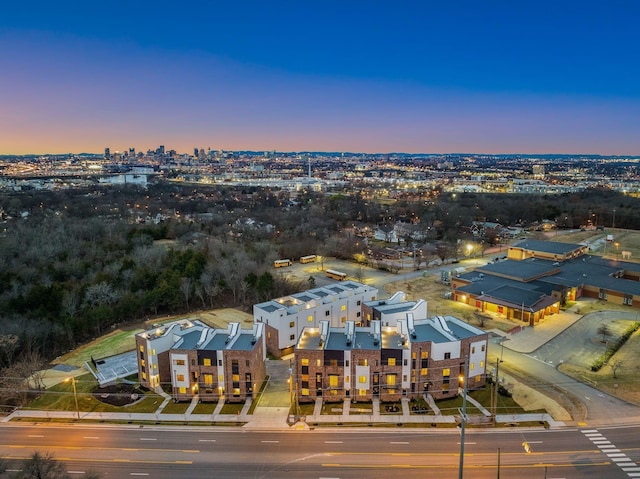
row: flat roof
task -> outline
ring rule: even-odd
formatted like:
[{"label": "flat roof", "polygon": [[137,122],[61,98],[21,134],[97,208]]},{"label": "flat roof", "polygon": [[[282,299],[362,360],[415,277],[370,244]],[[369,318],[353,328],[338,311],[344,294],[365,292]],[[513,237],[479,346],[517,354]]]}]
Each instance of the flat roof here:
[{"label": "flat roof", "polygon": [[511,247],[554,254],[561,254],[563,255],[568,254],[580,249],[584,248],[584,246],[579,244],[558,242],[543,241],[543,240],[526,239],[513,244]]}]

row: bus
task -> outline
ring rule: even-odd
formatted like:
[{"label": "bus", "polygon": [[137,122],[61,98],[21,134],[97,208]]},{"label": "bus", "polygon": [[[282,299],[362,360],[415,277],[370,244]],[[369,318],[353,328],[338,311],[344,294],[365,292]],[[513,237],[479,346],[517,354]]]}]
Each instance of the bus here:
[{"label": "bus", "polygon": [[289,259],[282,259],[278,260],[275,260],[274,263],[274,267],[277,268],[283,267],[287,267],[292,265],[292,261]]},{"label": "bus", "polygon": [[309,256],[304,256],[300,257],[299,261],[302,265],[303,264],[314,262],[316,261],[316,255],[307,255]]},{"label": "bus", "polygon": [[345,273],[334,270],[329,269],[325,272],[327,277],[340,281],[346,280],[347,274]]}]

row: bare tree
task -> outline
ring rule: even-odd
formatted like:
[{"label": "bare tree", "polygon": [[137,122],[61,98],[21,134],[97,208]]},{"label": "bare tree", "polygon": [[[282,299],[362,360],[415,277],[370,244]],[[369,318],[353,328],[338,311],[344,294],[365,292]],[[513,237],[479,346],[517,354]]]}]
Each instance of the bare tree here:
[{"label": "bare tree", "polygon": [[600,335],[602,335],[602,343],[606,342],[606,337],[610,335],[611,333],[610,329],[609,329],[608,325],[604,324],[603,324],[598,327],[597,332]]},{"label": "bare tree", "polygon": [[[67,473],[65,464],[54,459],[53,455],[49,453],[42,454],[36,451],[31,457],[25,460],[20,471],[13,476],[16,479],[69,479],[72,477]],[[99,479],[102,475],[93,471],[89,471],[83,476],[88,479]]]},{"label": "bare tree", "polygon": [[614,379],[617,379],[617,374],[618,370],[623,368],[624,366],[624,361],[620,359],[612,359],[609,363],[613,376]]},{"label": "bare tree", "polygon": [[189,309],[189,301],[191,296],[192,288],[192,279],[188,277],[183,277],[180,281],[180,289],[184,296],[187,309]]}]

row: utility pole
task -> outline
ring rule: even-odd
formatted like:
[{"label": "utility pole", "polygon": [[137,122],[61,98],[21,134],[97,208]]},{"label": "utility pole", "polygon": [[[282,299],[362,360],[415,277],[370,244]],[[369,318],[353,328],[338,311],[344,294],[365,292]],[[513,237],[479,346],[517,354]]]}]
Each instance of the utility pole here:
[{"label": "utility pole", "polygon": [[465,356],[464,370],[463,383],[463,404],[461,412],[461,435],[460,446],[459,469],[459,473],[458,478],[463,479],[464,457],[465,431],[466,419],[466,404],[467,394],[468,372],[468,356]]},{"label": "utility pole", "polygon": [[496,424],[497,404],[498,397],[499,379],[499,368],[500,360],[497,359],[496,362],[496,377],[495,377],[492,401],[492,413],[494,425]]}]

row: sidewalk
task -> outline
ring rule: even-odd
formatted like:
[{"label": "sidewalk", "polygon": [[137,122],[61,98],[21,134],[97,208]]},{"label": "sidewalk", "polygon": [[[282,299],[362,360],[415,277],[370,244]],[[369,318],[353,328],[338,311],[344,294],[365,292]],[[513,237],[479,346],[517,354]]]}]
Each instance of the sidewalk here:
[{"label": "sidewalk", "polygon": [[[315,414],[299,418],[295,424],[289,425],[289,408],[257,407],[252,414],[248,414],[251,402],[246,402],[240,414],[193,414],[188,411],[183,414],[163,414],[160,409],[154,413],[129,413],[83,412],[78,413],[67,411],[42,411],[18,409],[3,418],[1,422],[8,422],[20,418],[27,418],[36,421],[43,420],[66,419],[74,422],[114,422],[123,423],[148,422],[157,424],[170,423],[200,423],[212,425],[242,426],[247,429],[281,430],[304,429],[326,425],[364,424],[368,425],[381,424],[394,424],[400,426],[406,424],[418,424],[424,427],[435,427],[440,424],[447,424],[453,426],[456,422],[456,416],[437,414],[411,414],[408,399],[404,398],[401,413],[380,413],[379,407],[371,410],[371,414],[353,413],[358,410],[357,404],[352,405],[350,401],[344,401],[342,414]],[[518,415],[496,415],[497,424],[511,425],[524,422],[547,422],[552,429],[565,426],[564,422],[556,421],[547,414],[520,414]],[[481,422],[480,418],[470,418],[468,423]],[[484,420],[490,414],[483,407]],[[470,404],[475,402],[468,397]]]},{"label": "sidewalk", "polygon": [[[549,316],[539,323],[532,327],[519,322],[514,322],[514,332],[509,334],[497,329],[493,329],[487,332],[493,333],[506,339],[501,343],[505,348],[519,353],[530,354],[560,334],[583,317],[575,311],[580,307],[577,303],[565,311]],[[520,330],[515,329],[519,326],[521,326]]]}]

